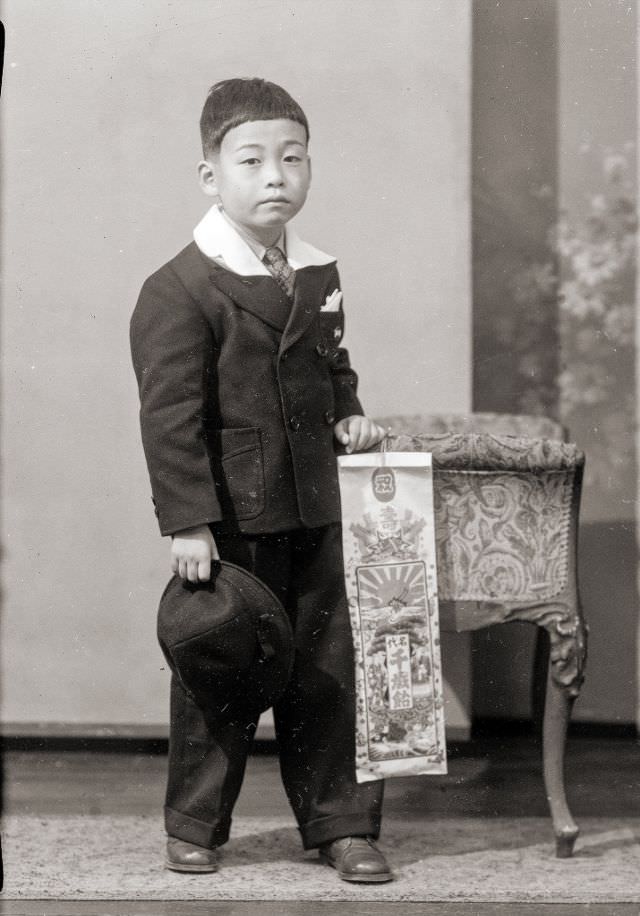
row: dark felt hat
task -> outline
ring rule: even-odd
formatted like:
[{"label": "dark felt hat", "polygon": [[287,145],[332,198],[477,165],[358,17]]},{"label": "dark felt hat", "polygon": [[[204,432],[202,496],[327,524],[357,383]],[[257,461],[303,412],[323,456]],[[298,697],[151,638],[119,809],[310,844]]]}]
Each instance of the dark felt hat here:
[{"label": "dark felt hat", "polygon": [[284,691],[292,670],[294,652],[292,628],[283,606],[269,588],[252,574],[232,563],[222,561],[214,563],[209,582],[194,584],[175,576],[169,582],[160,600],[157,631],[161,648],[171,668],[186,689],[211,717],[221,722],[232,721],[239,716],[256,715],[270,707]]}]

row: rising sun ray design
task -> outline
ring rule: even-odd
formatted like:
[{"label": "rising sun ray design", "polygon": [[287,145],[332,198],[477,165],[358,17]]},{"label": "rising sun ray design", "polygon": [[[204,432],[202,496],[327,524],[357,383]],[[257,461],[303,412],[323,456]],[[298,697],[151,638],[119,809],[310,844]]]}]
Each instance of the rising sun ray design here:
[{"label": "rising sun ray design", "polygon": [[425,571],[423,563],[400,563],[377,566],[369,566],[358,570],[359,601],[361,609],[370,609],[386,607],[407,607],[426,606]]}]

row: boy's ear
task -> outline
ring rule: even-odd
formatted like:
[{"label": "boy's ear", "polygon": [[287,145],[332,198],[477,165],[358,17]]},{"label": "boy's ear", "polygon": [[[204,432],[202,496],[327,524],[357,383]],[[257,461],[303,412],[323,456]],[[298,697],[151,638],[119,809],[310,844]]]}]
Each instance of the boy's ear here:
[{"label": "boy's ear", "polygon": [[207,160],[201,160],[198,164],[197,168],[200,187],[205,194],[209,196],[218,196],[218,187],[213,164]]}]

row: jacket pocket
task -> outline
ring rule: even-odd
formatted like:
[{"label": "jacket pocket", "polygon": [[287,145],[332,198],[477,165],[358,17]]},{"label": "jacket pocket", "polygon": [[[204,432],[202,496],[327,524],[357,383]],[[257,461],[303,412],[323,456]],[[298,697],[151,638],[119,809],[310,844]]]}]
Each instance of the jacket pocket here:
[{"label": "jacket pocket", "polygon": [[265,501],[265,492],[263,454],[259,428],[243,428],[216,430],[210,432],[210,446],[214,463],[214,472],[221,489],[223,513],[239,520],[255,518],[264,511]]}]

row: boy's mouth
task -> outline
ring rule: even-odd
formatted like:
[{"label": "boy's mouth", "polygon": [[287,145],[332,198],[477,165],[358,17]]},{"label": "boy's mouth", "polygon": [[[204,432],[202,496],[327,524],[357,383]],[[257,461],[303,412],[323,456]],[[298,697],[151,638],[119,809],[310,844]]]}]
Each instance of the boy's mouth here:
[{"label": "boy's mouth", "polygon": [[263,204],[279,203],[288,204],[289,200],[283,197],[270,197],[260,202]]}]

